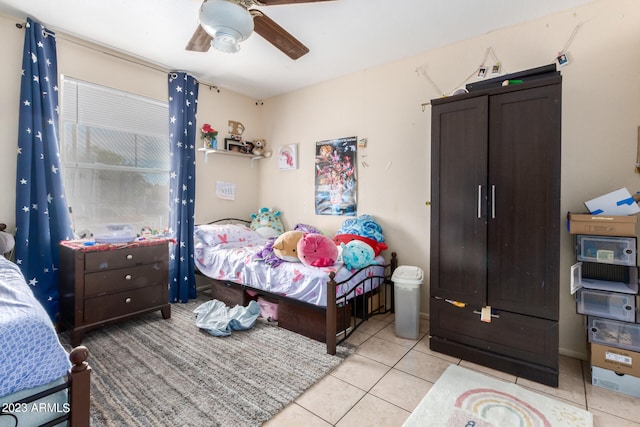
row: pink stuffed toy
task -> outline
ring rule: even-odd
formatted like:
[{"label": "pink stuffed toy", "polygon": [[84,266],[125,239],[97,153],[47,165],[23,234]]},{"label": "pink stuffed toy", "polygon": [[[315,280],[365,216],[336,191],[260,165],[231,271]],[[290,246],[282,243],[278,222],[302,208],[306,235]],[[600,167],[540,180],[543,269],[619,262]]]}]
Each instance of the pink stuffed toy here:
[{"label": "pink stuffed toy", "polygon": [[332,266],[338,258],[338,249],[334,242],[328,237],[321,234],[313,233],[307,233],[298,241],[297,248],[297,253],[299,258],[303,264],[318,267],[323,267]]}]

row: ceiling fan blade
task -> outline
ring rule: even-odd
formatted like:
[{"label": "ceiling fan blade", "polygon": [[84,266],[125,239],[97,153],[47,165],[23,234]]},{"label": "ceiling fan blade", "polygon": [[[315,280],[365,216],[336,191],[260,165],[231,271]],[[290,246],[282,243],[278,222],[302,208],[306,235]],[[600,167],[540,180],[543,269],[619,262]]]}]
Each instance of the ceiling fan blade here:
[{"label": "ceiling fan blade", "polygon": [[294,4],[305,3],[319,2],[330,1],[334,1],[332,0],[257,0],[257,3],[261,5],[267,6],[276,5]]},{"label": "ceiling fan blade", "polygon": [[189,51],[204,52],[208,51],[211,45],[212,37],[203,29],[201,25],[198,26],[188,43],[185,49]]},{"label": "ceiling fan blade", "polygon": [[258,10],[250,10],[254,18],[254,31],[283,52],[292,59],[296,60],[310,51],[309,49],[274,21]]}]

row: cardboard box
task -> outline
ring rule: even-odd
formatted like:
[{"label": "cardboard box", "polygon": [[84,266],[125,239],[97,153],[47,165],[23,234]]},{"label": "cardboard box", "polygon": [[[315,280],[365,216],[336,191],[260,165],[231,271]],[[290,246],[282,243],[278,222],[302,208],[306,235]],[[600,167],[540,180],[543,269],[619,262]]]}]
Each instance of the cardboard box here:
[{"label": "cardboard box", "polygon": [[585,202],[585,205],[591,214],[598,215],[622,215],[620,216],[635,214],[640,212],[640,208],[634,199],[634,198],[626,188],[622,188]]},{"label": "cardboard box", "polygon": [[640,377],[640,353],[624,349],[617,348],[594,343],[591,343],[591,365],[602,368],[622,374],[627,374],[636,377]]},{"label": "cardboard box", "polygon": [[368,298],[368,313],[370,314],[374,311],[382,307],[382,305],[380,301],[380,295],[379,293],[375,293]]},{"label": "cardboard box", "polygon": [[625,374],[619,374],[613,371],[595,366],[591,366],[592,381],[592,385],[608,389],[617,392],[629,395],[636,397],[640,397],[640,378]]},{"label": "cardboard box", "polygon": [[[370,314],[374,311],[378,309],[383,312],[391,308],[391,292],[393,284],[385,283],[372,294],[368,299],[368,313]],[[383,291],[382,287],[383,285],[385,289]],[[385,293],[381,295],[382,291]]]},{"label": "cardboard box", "polygon": [[611,236],[623,236],[636,237],[640,235],[640,221],[638,221],[638,215],[615,216],[569,213],[569,232],[573,234],[598,235]]}]

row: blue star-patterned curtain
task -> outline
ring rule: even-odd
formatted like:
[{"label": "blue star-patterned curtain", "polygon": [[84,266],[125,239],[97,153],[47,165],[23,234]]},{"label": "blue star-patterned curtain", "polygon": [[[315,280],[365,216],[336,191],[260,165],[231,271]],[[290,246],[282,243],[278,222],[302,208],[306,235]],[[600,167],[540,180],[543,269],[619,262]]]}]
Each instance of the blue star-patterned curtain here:
[{"label": "blue star-patterned curtain", "polygon": [[188,298],[196,298],[196,287],[194,269],[194,243],[193,239],[194,223],[195,175],[195,152],[197,101],[199,84],[195,78],[183,72],[171,72],[169,76],[169,102],[171,161],[170,184],[170,206],[169,223],[173,236],[177,243],[173,245],[170,255],[170,270],[169,274],[170,284],[169,294],[170,302],[188,302]]},{"label": "blue star-patterned curtain", "polygon": [[19,116],[16,194],[16,235],[15,258],[34,294],[54,321],[58,312],[58,287],[59,241],[73,238],[72,225],[59,168],[58,113],[58,79],[55,34],[36,22],[27,18],[23,56]]}]

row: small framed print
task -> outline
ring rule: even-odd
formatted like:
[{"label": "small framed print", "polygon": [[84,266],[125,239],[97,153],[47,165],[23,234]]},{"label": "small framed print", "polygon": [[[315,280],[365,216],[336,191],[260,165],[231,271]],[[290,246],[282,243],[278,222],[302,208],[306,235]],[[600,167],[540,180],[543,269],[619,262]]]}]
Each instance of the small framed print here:
[{"label": "small framed print", "polygon": [[242,153],[247,153],[247,150],[245,145],[241,142],[237,140],[229,138],[225,138],[224,143],[225,141],[225,150],[233,152]]},{"label": "small framed print", "polygon": [[559,67],[561,67],[566,66],[569,62],[569,58],[566,52],[560,52],[556,59]]},{"label": "small framed print", "polygon": [[486,77],[487,73],[487,67],[483,66],[482,66],[478,69],[477,76],[482,79],[483,79]]},{"label": "small framed print", "polygon": [[297,169],[298,165],[297,156],[297,144],[287,144],[279,147],[278,152],[278,162],[280,170],[293,170]]},{"label": "small framed print", "polygon": [[501,71],[501,65],[500,63],[496,63],[496,64],[492,66],[491,73],[493,75],[499,75]]}]

